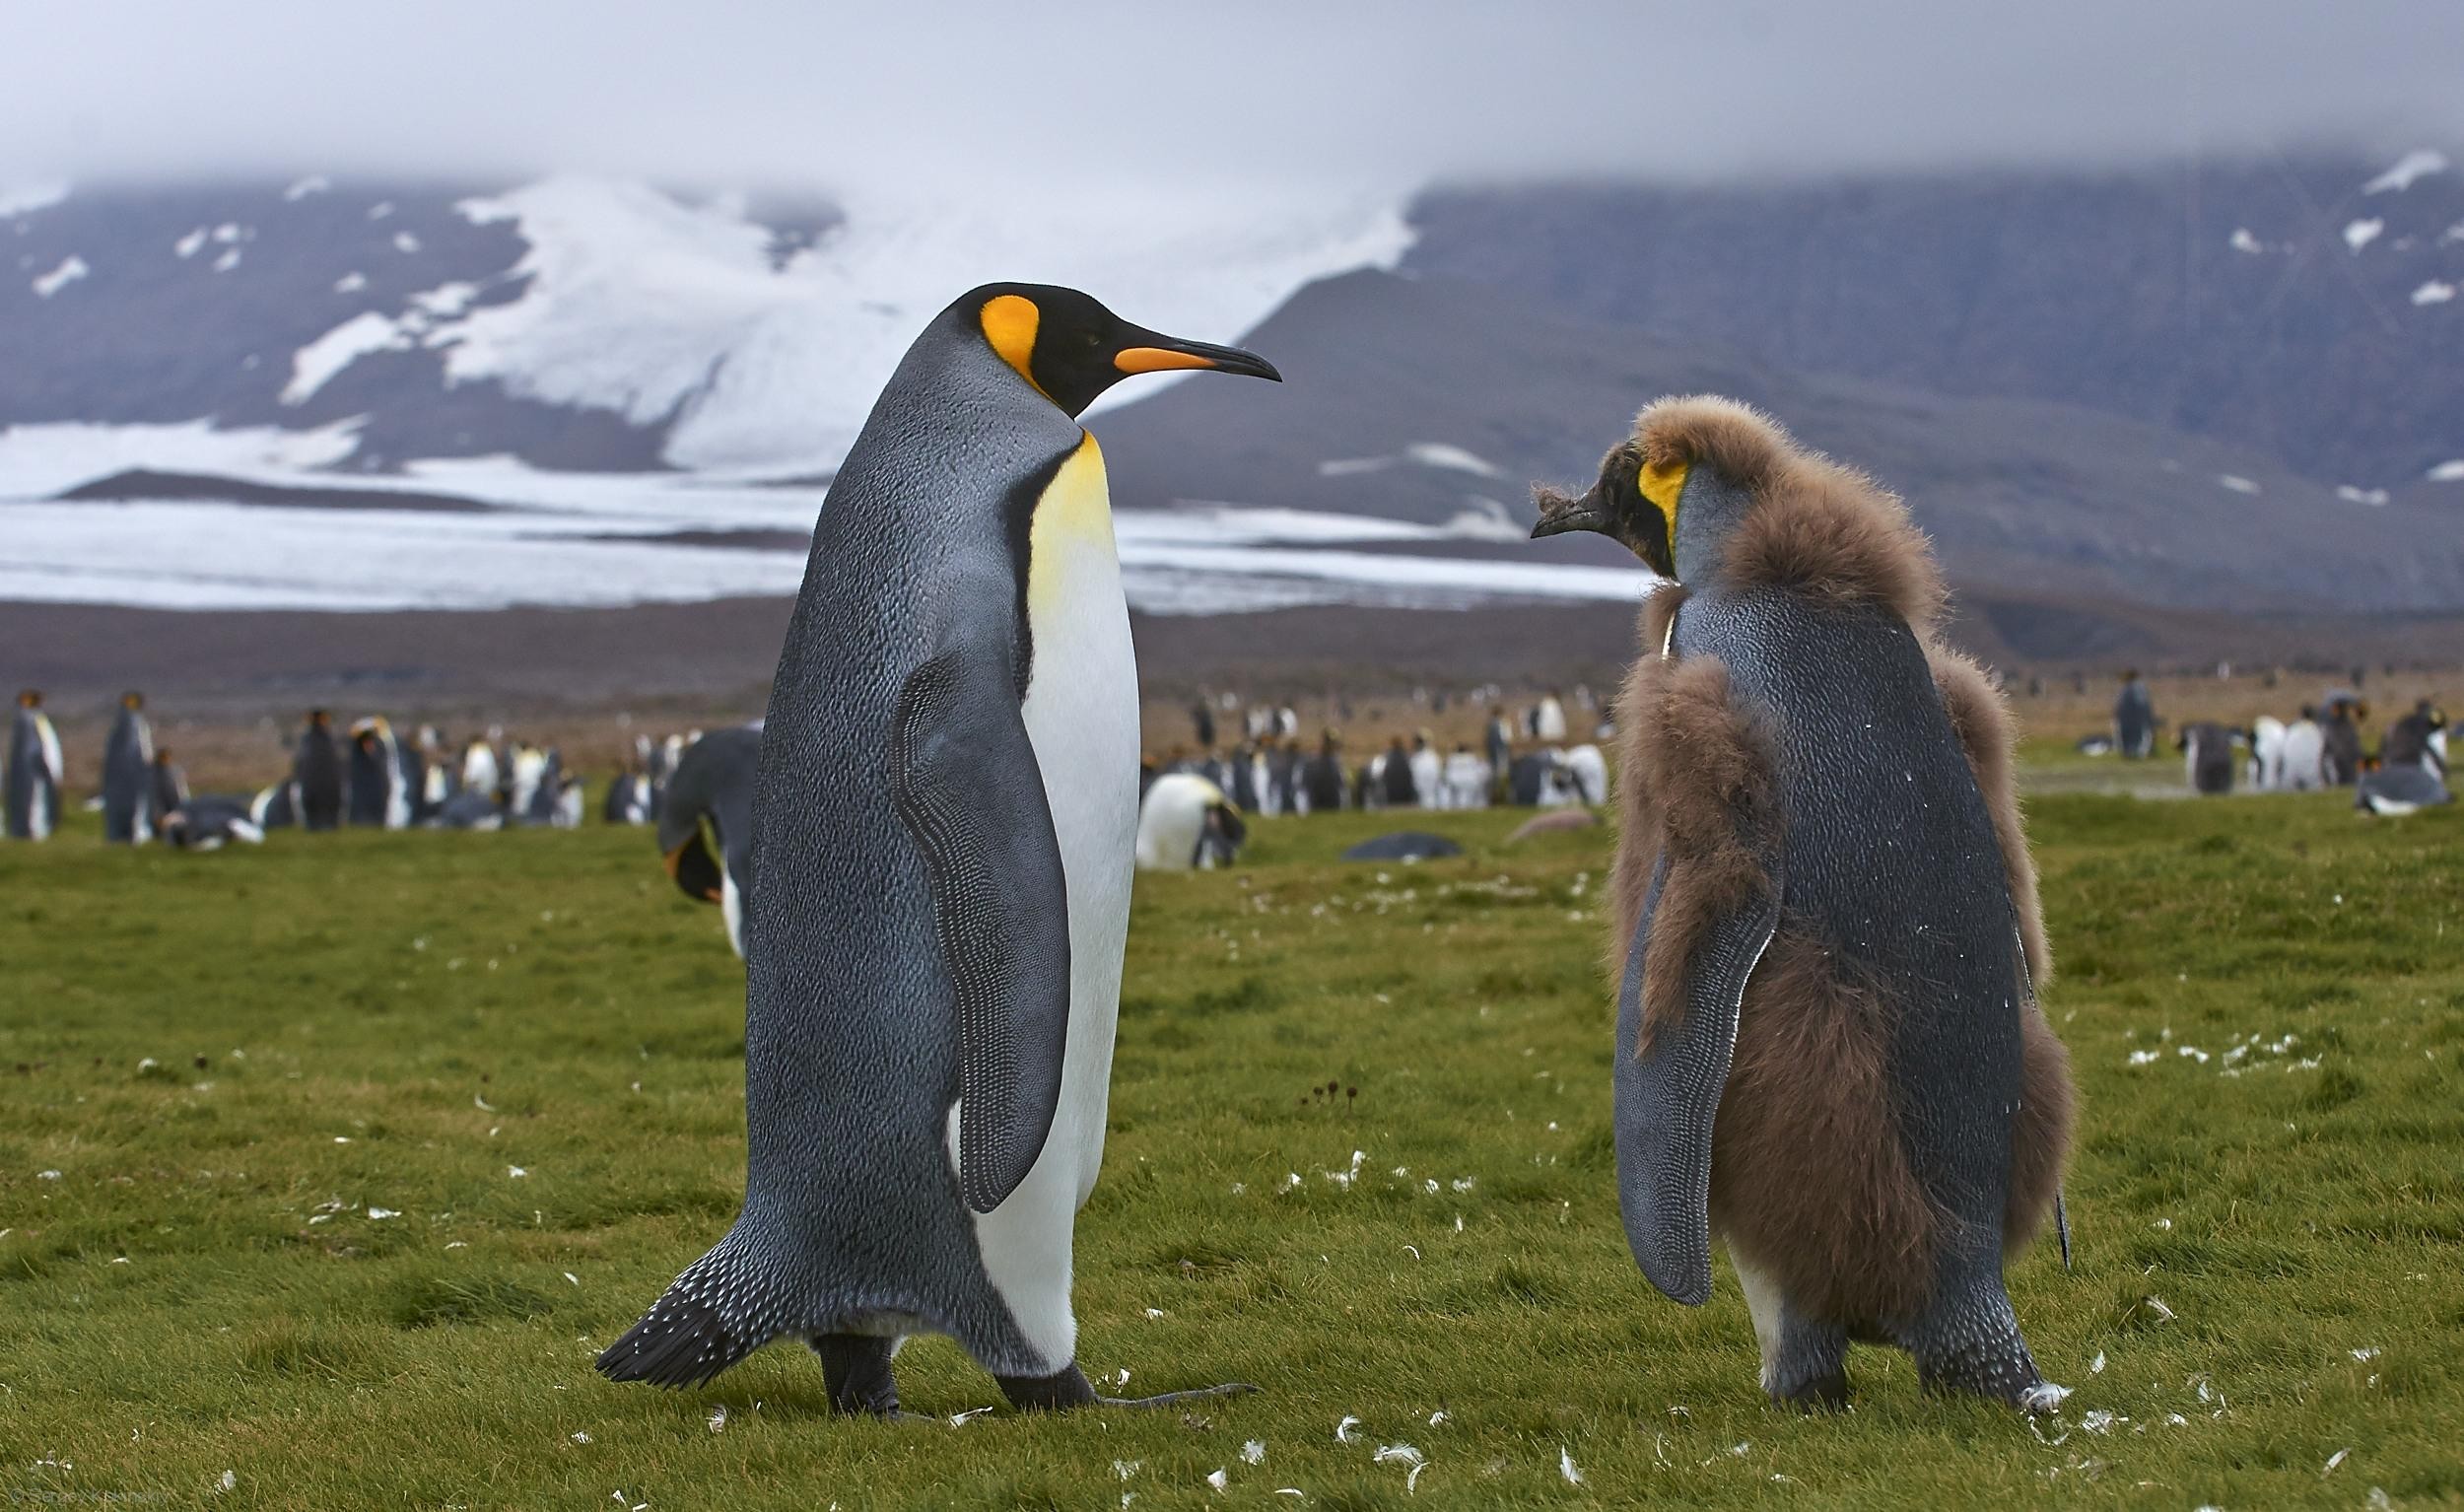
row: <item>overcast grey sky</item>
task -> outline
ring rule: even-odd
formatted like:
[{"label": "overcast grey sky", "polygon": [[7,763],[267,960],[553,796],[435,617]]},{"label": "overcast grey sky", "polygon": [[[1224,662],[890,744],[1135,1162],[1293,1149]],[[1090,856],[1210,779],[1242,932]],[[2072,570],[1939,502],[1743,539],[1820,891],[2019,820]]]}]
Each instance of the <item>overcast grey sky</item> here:
[{"label": "overcast grey sky", "polygon": [[0,0],[0,177],[405,171],[470,177],[564,168],[730,184],[843,184],[870,177],[935,181],[1063,172],[1105,179],[1315,175],[1386,185],[1442,176],[1725,174],[1998,161],[2095,161],[2281,150],[2327,139],[2374,148],[2464,144],[2464,1],[2109,0],[1706,0],[1693,4],[1227,3],[828,5],[806,0],[643,4],[619,0],[445,0],[386,5],[341,0]]}]

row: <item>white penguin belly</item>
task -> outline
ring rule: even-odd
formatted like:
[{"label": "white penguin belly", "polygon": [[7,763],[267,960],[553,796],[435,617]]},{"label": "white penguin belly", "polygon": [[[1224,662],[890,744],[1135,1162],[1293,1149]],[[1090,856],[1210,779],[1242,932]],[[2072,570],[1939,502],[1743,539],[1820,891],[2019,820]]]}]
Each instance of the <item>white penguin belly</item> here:
[{"label": "white penguin belly", "polygon": [[[1027,606],[1033,660],[1022,718],[1043,778],[1064,873],[1071,958],[1071,1003],[1059,1105],[1044,1149],[1025,1180],[997,1209],[973,1217],[984,1265],[1029,1341],[1056,1371],[1074,1358],[1074,1320],[1069,1304],[1073,1217],[1095,1185],[1102,1155],[1135,846],[1139,739],[1136,671],[1100,450],[1090,436],[1058,473],[1038,509],[1031,526]],[[957,1149],[953,1118],[949,1149]]]}]

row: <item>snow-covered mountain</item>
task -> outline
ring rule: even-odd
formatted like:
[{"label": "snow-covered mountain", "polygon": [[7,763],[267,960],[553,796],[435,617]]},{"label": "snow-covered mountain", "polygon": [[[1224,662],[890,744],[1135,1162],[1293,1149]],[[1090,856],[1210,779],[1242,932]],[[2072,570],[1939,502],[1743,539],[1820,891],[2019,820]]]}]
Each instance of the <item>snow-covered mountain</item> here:
[{"label": "snow-covered mountain", "polygon": [[[209,418],[222,430],[312,430],[352,421],[348,464],[388,468],[408,458],[503,454],[553,467],[658,467],[776,475],[829,471],[916,330],[961,290],[1001,278],[1096,288],[1129,317],[1190,336],[1231,340],[1316,276],[1395,262],[1410,241],[1400,200],[1281,190],[927,206],[866,197],[836,202],[679,195],[630,181],[559,177],[486,192],[306,180],[275,188],[38,190],[0,195],[0,329],[16,359],[0,367],[0,425],[167,423]],[[202,442],[192,435],[175,443],[192,459]]]},{"label": "snow-covered mountain", "polygon": [[1942,174],[1705,186],[1591,185],[1444,190],[1418,199],[1406,271],[1487,285],[1572,320],[1643,328],[1677,343],[1708,342],[1781,369],[1861,377],[1945,394],[2055,400],[2235,444],[2360,499],[2464,504],[2464,152],[2423,148],[2376,160],[2334,154],[2245,161],[2194,159],[2129,171]]},{"label": "snow-covered mountain", "polygon": [[1578,479],[1637,404],[1668,387],[1718,387],[1770,405],[1809,439],[1866,463],[1907,494],[1961,585],[2239,612],[2441,611],[2464,602],[2464,173],[2428,149],[2395,161],[2186,166],[2132,173],[1988,173],[1750,187],[1456,187],[1407,197],[1257,185],[1027,203],[693,193],[582,177],[487,186],[335,182],[0,187],[0,598],[215,607],[440,608],[669,601],[790,591],[826,479],[912,334],[956,292],[1000,277],[1079,284],[1133,319],[1202,339],[1254,339],[1286,370],[1284,386],[1147,380],[1119,389],[1102,419],[1133,600],[1145,611],[1633,596],[1640,578],[1601,542],[1521,546],[1530,478]]}]

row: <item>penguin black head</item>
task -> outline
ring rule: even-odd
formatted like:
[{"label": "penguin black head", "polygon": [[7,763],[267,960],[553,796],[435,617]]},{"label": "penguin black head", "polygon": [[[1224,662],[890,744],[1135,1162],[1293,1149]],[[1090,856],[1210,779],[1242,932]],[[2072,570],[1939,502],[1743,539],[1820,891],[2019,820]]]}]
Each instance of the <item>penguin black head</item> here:
[{"label": "penguin black head", "polygon": [[17,700],[19,707],[27,709],[40,708],[42,701],[42,695],[38,690],[27,689],[21,691]]},{"label": "penguin black head", "polygon": [[142,694],[135,691],[123,692],[121,699],[122,707],[132,711],[143,708],[144,700]]},{"label": "penguin black head", "polygon": [[1594,531],[1618,540],[1662,577],[1676,577],[1674,547],[1678,501],[1692,464],[1684,460],[1653,461],[1639,442],[1629,440],[1611,448],[1603,459],[1597,481],[1587,493],[1579,497],[1542,485],[1534,485],[1534,499],[1541,514],[1531,534],[1535,539],[1572,531]]},{"label": "penguin black head", "polygon": [[1123,320],[1087,294],[1058,286],[1006,283],[982,286],[960,299],[952,310],[972,323],[996,356],[1073,419],[1118,380],[1132,375],[1179,370],[1206,370],[1281,381],[1279,373],[1263,358],[1244,350],[1170,337]]}]

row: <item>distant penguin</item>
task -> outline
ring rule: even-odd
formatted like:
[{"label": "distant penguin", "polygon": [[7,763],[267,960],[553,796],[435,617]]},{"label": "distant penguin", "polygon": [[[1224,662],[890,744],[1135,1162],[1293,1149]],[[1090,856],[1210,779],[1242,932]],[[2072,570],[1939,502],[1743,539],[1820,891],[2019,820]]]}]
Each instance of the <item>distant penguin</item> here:
[{"label": "distant penguin", "polygon": [[1612,1120],[1621,1211],[1632,1251],[1649,1281],[1677,1301],[1700,1305],[1712,1291],[1711,1237],[1726,1240],[1756,1328],[1768,1395],[1805,1406],[1844,1403],[1849,1337],[1880,1338],[1912,1353],[1921,1382],[2042,1411],[2057,1402],[2030,1357],[2003,1284],[2004,1263],[2053,1209],[2071,1118],[2067,1061],[2034,997],[2047,975],[2032,865],[2018,811],[2008,710],[1980,668],[1930,641],[1942,587],[1929,550],[1900,504],[1859,474],[1799,448],[1768,419],[1732,401],[1691,397],[1651,405],[1582,498],[1541,490],[1540,535],[1584,528],[1612,535],[1670,582],[1651,596],[1620,713],[1623,814],[1611,884],[1609,962],[1619,980]]},{"label": "distant penguin", "polygon": [[1263,761],[1255,747],[1246,744],[1236,750],[1229,764],[1230,782],[1228,791],[1231,800],[1242,812],[1257,813],[1265,812],[1263,773]]},{"label": "distant penguin", "polygon": [[2324,733],[2311,708],[2303,706],[2297,720],[2286,727],[2282,747],[2280,768],[2282,775],[2280,790],[2307,791],[2326,786]]},{"label": "distant penguin", "polygon": [[2124,673],[2122,688],[2116,699],[2113,714],[2116,751],[2126,759],[2141,759],[2150,755],[2154,749],[2156,722],[2152,697],[2145,681],[2135,668]]},{"label": "distant penguin", "polygon": [[1424,808],[1441,809],[1447,806],[1447,793],[1442,784],[1443,760],[1431,743],[1429,732],[1424,729],[1415,735],[1409,757],[1409,767],[1416,801]]},{"label": "distant penguin", "polygon": [[1135,865],[1141,870],[1210,869],[1232,864],[1246,839],[1246,825],[1237,806],[1216,785],[1195,774],[1172,774],[1157,779],[1141,801],[1134,843]]},{"label": "distant penguin", "polygon": [[423,824],[433,816],[445,793],[437,760],[442,753],[440,737],[433,726],[422,724],[410,741],[401,741],[397,733],[395,750],[403,798],[403,821],[406,826]]},{"label": "distant penguin", "polygon": [[630,765],[610,782],[603,800],[602,819],[605,823],[640,826],[650,822],[650,797],[646,777],[638,767]]},{"label": "distant penguin", "polygon": [[1512,764],[1513,758],[1511,730],[1502,713],[1492,715],[1487,722],[1484,733],[1485,757],[1494,774],[1505,774]]},{"label": "distant penguin", "polygon": [[1563,788],[1558,780],[1559,758],[1552,751],[1533,751],[1512,760],[1508,777],[1508,799],[1514,806],[1539,807],[1556,800]]},{"label": "distant penguin", "polygon": [[547,772],[547,754],[524,741],[517,741],[513,747],[505,786],[507,794],[506,813],[513,824],[534,823],[534,807]]},{"label": "distant penguin", "polygon": [[740,958],[745,954],[743,920],[751,890],[752,809],[762,735],[758,728],[738,727],[710,731],[684,754],[669,779],[655,836],[667,873],[687,898],[720,905],[729,941]]},{"label": "distant penguin", "polygon": [[348,820],[352,825],[395,830],[409,826],[412,802],[395,736],[388,722],[381,717],[368,717],[355,722],[350,728]]},{"label": "distant penguin", "polygon": [[2329,787],[2350,787],[2358,781],[2362,767],[2362,740],[2359,724],[2366,716],[2366,706],[2355,698],[2331,698],[2319,725],[2323,746],[2321,769],[2322,781]]},{"label": "distant penguin", "polygon": [[2438,775],[2422,765],[2407,763],[2362,774],[2357,783],[2356,807],[2380,816],[2400,816],[2452,801],[2451,794]]},{"label": "distant penguin", "polygon": [[1534,722],[1534,738],[1544,744],[1558,744],[1567,737],[1567,726],[1561,701],[1556,691],[1552,690],[1543,697],[1536,708]]},{"label": "distant penguin", "polygon": [[158,827],[162,818],[186,805],[191,799],[184,771],[172,761],[172,754],[169,748],[160,748],[155,753],[148,775],[150,810],[157,818]]},{"label": "distant penguin", "polygon": [[8,839],[42,841],[57,829],[64,773],[61,749],[55,729],[41,708],[42,694],[29,689],[19,695],[5,779],[5,826]]},{"label": "distant penguin", "polygon": [[1446,795],[1444,806],[1454,809],[1487,808],[1490,800],[1491,775],[1489,767],[1465,744],[1460,744],[1446,759],[1441,779]]},{"label": "distant penguin", "polygon": [[263,843],[263,829],[251,819],[251,800],[238,796],[209,794],[189,797],[180,806],[166,813],[162,833],[168,844],[179,849],[210,853],[233,841],[253,845]]},{"label": "distant penguin", "polygon": [[1339,741],[1331,733],[1323,737],[1320,752],[1306,763],[1303,775],[1303,801],[1306,811],[1313,813],[1330,813],[1341,810],[1345,805],[1346,787]]},{"label": "distant penguin", "polygon": [[1270,759],[1271,796],[1269,812],[1286,815],[1301,815],[1307,812],[1308,800],[1305,786],[1307,760],[1296,739],[1287,739],[1275,750]]},{"label": "distant penguin", "polygon": [[261,832],[279,828],[299,826],[300,822],[299,784],[294,780],[288,780],[259,790],[248,803],[248,821]]},{"label": "distant penguin", "polygon": [[1604,806],[1608,801],[1608,778],[1604,756],[1598,745],[1586,743],[1572,747],[1564,753],[1563,770],[1575,801],[1586,808]]},{"label": "distant penguin", "polygon": [[1286,741],[1297,739],[1299,732],[1299,718],[1296,711],[1287,705],[1275,710],[1273,732],[1277,738]]},{"label": "distant penguin", "polygon": [[1412,759],[1401,736],[1396,736],[1380,760],[1375,773],[1381,804],[1387,807],[1410,807],[1418,805],[1419,797]]},{"label": "distant penguin", "polygon": [[1123,375],[1184,368],[1275,377],[1261,358],[1130,327],[1082,293],[1045,286],[993,285],[966,294],[934,319],[903,360],[831,483],[773,687],[757,784],[746,1026],[748,1191],[738,1221],[598,1362],[609,1376],[681,1386],[707,1380],[775,1337],[802,1338],[821,1355],[830,1403],[842,1412],[895,1413],[891,1358],[898,1337],[928,1331],[953,1337],[1022,1409],[1067,1409],[1101,1402],[1079,1368],[1070,1295],[1072,1229],[1099,1168],[1138,814],[1139,695],[1100,447],[1073,418]]},{"label": "distant penguin", "polygon": [[442,806],[436,821],[437,827],[452,830],[496,831],[503,828],[506,816],[494,790],[464,787],[449,796]]},{"label": "distant penguin", "polygon": [[2184,756],[2186,777],[2193,791],[2208,795],[2228,794],[2232,789],[2234,761],[2231,733],[2222,724],[2202,722],[2183,725],[2177,738],[2178,747]]},{"label": "distant penguin", "polygon": [[465,745],[460,770],[460,790],[485,794],[493,804],[502,782],[500,764],[495,747],[486,737],[474,735]]},{"label": "distant penguin", "polygon": [[153,792],[155,750],[149,722],[143,712],[143,696],[133,691],[123,694],[106,742],[103,773],[103,805],[105,842],[141,845],[154,838],[158,814]]},{"label": "distant penguin", "polygon": [[2443,777],[2445,770],[2442,746],[2447,721],[2443,712],[2427,698],[2418,702],[2413,710],[2390,724],[2382,739],[2380,761],[2381,767],[2420,766]]},{"label": "distant penguin", "polygon": [[2286,787],[2285,754],[2288,725],[2272,716],[2262,715],[2253,721],[2249,734],[2248,784],[2253,790],[2261,791],[2280,791]]},{"label": "distant penguin", "polygon": [[332,729],[330,713],[321,709],[311,711],[295,756],[294,779],[302,824],[310,832],[336,829],[342,820],[345,792],[344,759]]}]

